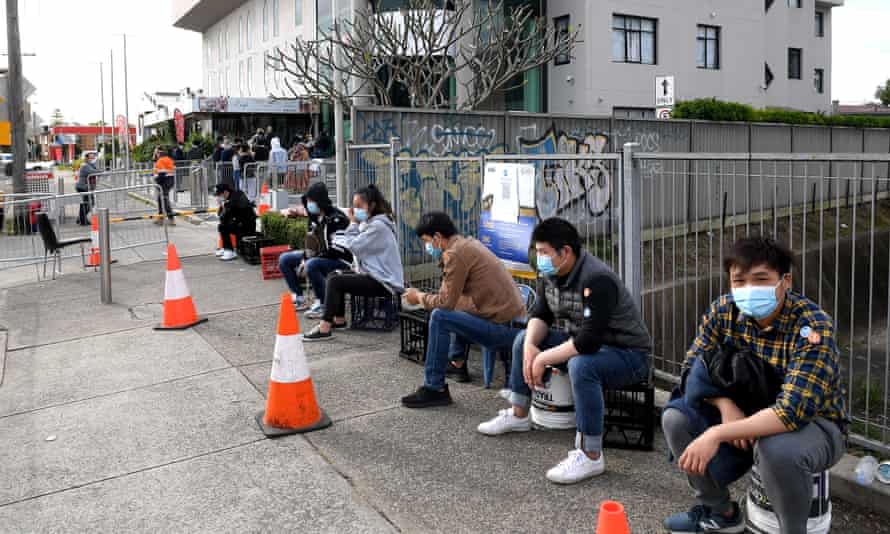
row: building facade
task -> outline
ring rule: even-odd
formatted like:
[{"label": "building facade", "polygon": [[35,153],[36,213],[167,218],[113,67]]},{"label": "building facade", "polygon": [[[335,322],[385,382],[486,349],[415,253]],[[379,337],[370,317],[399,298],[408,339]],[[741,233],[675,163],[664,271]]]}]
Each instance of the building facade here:
[{"label": "building facade", "polygon": [[[521,111],[651,117],[655,110],[656,76],[673,76],[677,100],[710,97],[750,104],[756,107],[777,107],[815,112],[830,112],[832,9],[843,5],[843,0],[610,0],[596,1],[562,0],[507,0],[507,7],[524,4],[565,29],[579,28],[581,41],[571,58],[561,58],[524,75],[522,85],[493,98],[488,108]],[[367,6],[366,0],[173,0],[174,25],[203,34],[203,66],[204,94],[210,96],[257,97],[289,95],[282,75],[265,68],[264,54],[297,38],[314,39],[319,27],[328,27],[335,17],[349,17],[357,9]],[[385,0],[386,9],[396,9],[406,1]]]}]

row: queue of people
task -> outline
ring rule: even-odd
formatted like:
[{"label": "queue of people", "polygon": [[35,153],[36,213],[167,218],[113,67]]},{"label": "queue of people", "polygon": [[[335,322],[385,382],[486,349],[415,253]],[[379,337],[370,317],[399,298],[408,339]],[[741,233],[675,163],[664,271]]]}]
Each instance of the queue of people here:
[{"label": "queue of people", "polygon": [[[574,484],[602,474],[606,468],[603,449],[604,391],[647,381],[652,341],[638,306],[618,276],[605,263],[583,248],[578,230],[567,221],[555,217],[538,223],[531,236],[538,276],[536,303],[528,313],[510,273],[491,251],[474,238],[460,235],[451,219],[442,212],[424,213],[415,230],[430,258],[442,269],[441,285],[435,292],[406,288],[393,215],[383,194],[372,185],[356,193],[348,210],[336,209],[321,183],[304,194],[302,206],[285,211],[286,216],[310,218],[307,250],[284,254],[279,264],[298,310],[311,310],[320,321],[303,338],[315,342],[331,339],[336,329],[345,327],[344,304],[346,295],[399,297],[405,305],[423,307],[430,315],[423,385],[400,401],[407,408],[419,409],[453,404],[446,380],[466,378],[466,363],[455,361],[465,345],[474,343],[486,350],[512,349],[509,406],[477,426],[477,431],[489,437],[533,430],[529,413],[533,389],[542,388],[548,368],[561,367],[568,372],[575,405],[576,432],[572,451],[544,475],[556,484]],[[724,262],[730,290],[711,305],[688,352],[681,383],[661,417],[668,448],[693,489],[697,504],[664,520],[664,527],[671,533],[744,532],[744,513],[727,488],[756,465],[783,532],[805,534],[812,490],[812,476],[833,466],[843,456],[849,417],[844,398],[833,321],[818,305],[792,289],[792,253],[768,237],[747,237],[733,243]],[[301,288],[300,273],[308,277],[317,301],[310,307]]]}]

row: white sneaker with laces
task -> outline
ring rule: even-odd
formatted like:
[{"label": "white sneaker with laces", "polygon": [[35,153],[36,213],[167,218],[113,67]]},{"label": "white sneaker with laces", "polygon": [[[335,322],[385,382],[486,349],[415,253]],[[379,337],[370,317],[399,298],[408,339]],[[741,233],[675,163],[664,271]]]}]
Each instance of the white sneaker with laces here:
[{"label": "white sneaker with laces", "polygon": [[567,458],[546,472],[547,479],[554,483],[563,484],[573,484],[604,473],[605,465],[602,451],[597,461],[591,460],[582,450],[576,449],[569,452]]},{"label": "white sneaker with laces", "polygon": [[223,261],[231,261],[237,258],[237,254],[233,251],[229,250],[225,250],[223,254],[220,258]]},{"label": "white sneaker with laces", "polygon": [[525,432],[531,430],[531,422],[529,417],[521,418],[514,416],[512,408],[507,408],[499,411],[496,417],[486,422],[479,424],[477,428],[478,432],[486,435],[493,436],[499,435],[511,432]]},{"label": "white sneaker with laces", "polygon": [[222,248],[218,248],[215,253],[216,257],[222,257],[225,251],[226,250]]},{"label": "white sneaker with laces", "polygon": [[309,310],[311,312],[318,312],[318,311],[323,309],[323,306],[320,300],[316,299],[315,299],[312,304]]}]

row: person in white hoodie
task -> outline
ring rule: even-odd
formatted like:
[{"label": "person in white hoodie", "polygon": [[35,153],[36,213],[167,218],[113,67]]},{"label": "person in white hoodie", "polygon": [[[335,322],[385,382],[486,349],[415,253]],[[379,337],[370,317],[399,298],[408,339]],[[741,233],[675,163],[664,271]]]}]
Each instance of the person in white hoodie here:
[{"label": "person in white hoodie", "polygon": [[397,236],[397,231],[391,208],[379,190],[372,184],[358,191],[353,198],[353,206],[348,213],[351,223],[342,238],[335,240],[336,244],[349,250],[354,257],[355,271],[329,275],[326,282],[325,312],[320,323],[304,336],[304,341],[320,341],[332,338],[333,329],[346,327],[345,310],[345,295],[371,297],[398,296],[405,291],[403,269]]},{"label": "person in white hoodie", "polygon": [[286,163],[288,158],[287,151],[281,147],[280,137],[275,137],[271,139],[271,149],[269,155],[269,163],[273,173],[276,177],[275,183],[280,185],[284,183],[284,179],[286,175],[287,169]]}]

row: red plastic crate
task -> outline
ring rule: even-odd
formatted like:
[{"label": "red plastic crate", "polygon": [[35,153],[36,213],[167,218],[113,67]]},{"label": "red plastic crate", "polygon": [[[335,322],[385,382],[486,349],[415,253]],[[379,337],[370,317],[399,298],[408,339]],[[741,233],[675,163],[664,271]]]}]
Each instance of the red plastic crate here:
[{"label": "red plastic crate", "polygon": [[263,247],[260,251],[262,276],[263,280],[279,279],[283,277],[278,267],[278,261],[281,254],[289,251],[290,247],[286,245],[281,246]]}]

